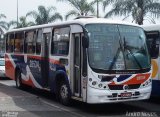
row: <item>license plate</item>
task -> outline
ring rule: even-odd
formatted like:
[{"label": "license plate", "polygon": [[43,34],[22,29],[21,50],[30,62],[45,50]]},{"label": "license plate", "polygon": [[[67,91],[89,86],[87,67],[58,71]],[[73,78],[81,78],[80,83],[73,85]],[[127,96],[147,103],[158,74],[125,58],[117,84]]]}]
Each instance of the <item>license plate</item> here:
[{"label": "license plate", "polygon": [[121,97],[131,97],[132,95],[132,93],[128,92],[126,93],[121,93]]}]

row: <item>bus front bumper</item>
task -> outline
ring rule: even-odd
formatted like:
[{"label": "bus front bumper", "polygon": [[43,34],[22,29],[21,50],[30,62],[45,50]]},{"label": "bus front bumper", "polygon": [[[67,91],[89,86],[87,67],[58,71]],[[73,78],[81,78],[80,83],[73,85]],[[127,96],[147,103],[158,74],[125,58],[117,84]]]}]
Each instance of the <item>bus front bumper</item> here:
[{"label": "bus front bumper", "polygon": [[[106,90],[101,90],[93,88],[89,86],[88,88],[87,103],[93,104],[104,103],[111,103],[120,102],[129,101],[142,100],[149,99],[151,94],[151,85],[143,88],[142,88],[131,90],[108,90],[110,89]],[[124,96],[124,94],[128,95],[129,96]],[[127,94],[132,94],[130,95]],[[123,93],[123,97],[122,95]]]}]

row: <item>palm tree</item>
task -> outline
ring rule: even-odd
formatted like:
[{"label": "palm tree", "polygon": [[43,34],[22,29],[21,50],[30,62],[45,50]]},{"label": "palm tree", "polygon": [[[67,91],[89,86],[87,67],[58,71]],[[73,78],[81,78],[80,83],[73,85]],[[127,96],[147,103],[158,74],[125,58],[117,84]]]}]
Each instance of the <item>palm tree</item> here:
[{"label": "palm tree", "polygon": [[53,13],[51,12],[56,10],[56,8],[54,7],[50,7],[46,9],[44,6],[39,6],[38,8],[38,12],[36,11],[31,11],[27,13],[27,16],[32,16],[35,20],[35,22],[37,25],[50,23],[55,21],[58,20],[63,20],[62,16],[57,12]]},{"label": "palm tree", "polygon": [[8,30],[12,28],[10,27],[16,28],[17,26],[17,22],[15,21],[11,21],[7,23],[6,26],[6,30]]},{"label": "palm tree", "polygon": [[[35,25],[35,23],[30,21],[31,22],[27,22],[27,17],[23,16],[22,15],[19,19],[18,26],[17,28],[19,28],[31,26]],[[16,21],[15,23],[17,23]]]},{"label": "palm tree", "polygon": [[56,1],[67,2],[75,9],[69,11],[66,15],[65,17],[66,21],[70,16],[85,16],[89,15],[90,12],[92,14],[90,15],[95,15],[95,11],[93,7],[93,6],[95,3],[95,1],[88,3],[87,0],[58,0]]},{"label": "palm tree", "polygon": [[99,5],[102,3],[104,7],[104,12],[106,8],[106,7],[112,3],[114,1],[112,0],[95,0],[93,1],[96,5],[97,13],[97,18],[100,17],[99,14]]},{"label": "palm tree", "polygon": [[[137,24],[142,25],[144,20],[149,20],[154,19],[151,17],[158,18],[160,15],[159,16],[160,12],[160,4],[159,0],[112,0],[114,1],[113,5],[113,9],[106,14],[105,17],[109,17],[113,15],[120,16],[124,15],[126,17],[123,19],[130,17],[128,16],[132,16],[133,20],[133,22],[134,20]],[[105,6],[104,7],[105,9]]]},{"label": "palm tree", "polygon": [[[11,27],[16,28],[21,28],[35,25],[35,23],[33,22],[27,22],[27,17],[26,16],[22,16],[19,18],[19,22],[15,21],[11,21],[8,23],[7,24],[7,29],[8,31]],[[18,23],[18,27],[17,25]]]},{"label": "palm tree", "polygon": [[0,23],[0,27],[6,30],[8,28],[6,27],[7,23],[5,21],[1,20],[2,19],[7,17],[3,14],[0,14]]}]

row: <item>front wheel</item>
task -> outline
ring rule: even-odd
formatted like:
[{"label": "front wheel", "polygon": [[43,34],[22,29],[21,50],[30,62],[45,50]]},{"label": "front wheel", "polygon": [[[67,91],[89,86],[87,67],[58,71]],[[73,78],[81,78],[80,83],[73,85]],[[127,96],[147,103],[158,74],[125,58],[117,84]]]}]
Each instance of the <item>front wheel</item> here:
[{"label": "front wheel", "polygon": [[64,105],[69,105],[71,97],[69,91],[69,89],[66,83],[64,82],[62,82],[60,86],[59,92],[60,102]]}]

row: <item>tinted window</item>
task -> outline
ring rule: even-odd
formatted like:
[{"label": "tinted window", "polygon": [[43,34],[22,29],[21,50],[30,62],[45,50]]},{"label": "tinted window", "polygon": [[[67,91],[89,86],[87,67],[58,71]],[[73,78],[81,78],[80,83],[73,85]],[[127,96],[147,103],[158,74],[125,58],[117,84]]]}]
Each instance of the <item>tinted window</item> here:
[{"label": "tinted window", "polygon": [[131,70],[135,69],[138,70],[144,68],[149,68],[150,66],[150,61],[146,44],[146,38],[142,29],[138,27],[122,25],[102,24],[89,24],[91,25],[86,25],[87,31],[88,29],[89,41],[89,46],[88,50],[89,56],[89,62],[92,68],[98,69],[109,70]]},{"label": "tinted window", "polygon": [[6,45],[6,52],[10,52],[8,53],[13,52],[14,48],[14,34],[10,34],[7,36]]},{"label": "tinted window", "polygon": [[39,30],[38,31],[36,43],[36,54],[40,54],[41,52],[41,47],[42,35],[42,30],[41,29]]},{"label": "tinted window", "polygon": [[68,27],[64,28],[60,28],[54,29],[52,40],[51,48],[52,50],[51,49],[51,54],[58,55],[68,55],[69,49],[69,36],[70,28]]},{"label": "tinted window", "polygon": [[36,31],[28,31],[30,32],[26,32],[25,35],[25,50],[24,48],[25,52],[25,53],[32,54],[36,53],[35,52],[36,40],[35,42],[36,36]]},{"label": "tinted window", "polygon": [[14,52],[19,52],[17,53],[21,52],[22,53],[23,52],[24,38],[24,33],[22,32],[20,33],[16,33],[15,35],[15,39]]}]

